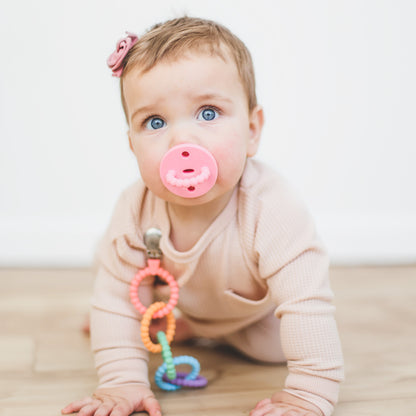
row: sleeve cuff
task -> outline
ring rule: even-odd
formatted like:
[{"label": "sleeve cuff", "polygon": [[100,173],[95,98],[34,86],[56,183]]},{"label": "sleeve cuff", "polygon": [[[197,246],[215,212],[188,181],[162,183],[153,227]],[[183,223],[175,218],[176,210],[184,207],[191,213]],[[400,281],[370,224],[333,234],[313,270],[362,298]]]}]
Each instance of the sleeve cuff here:
[{"label": "sleeve cuff", "polygon": [[339,382],[332,380],[319,377],[301,374],[289,374],[286,380],[284,391],[302,399],[309,401],[321,409],[324,415],[325,416],[329,416],[333,414],[334,406],[338,402],[339,388]]},{"label": "sleeve cuff", "polygon": [[150,383],[148,377],[148,368],[146,360],[134,358],[126,358],[99,365],[97,365],[97,369],[99,380],[99,387],[103,388],[120,386],[128,384],[135,384],[150,387]]}]

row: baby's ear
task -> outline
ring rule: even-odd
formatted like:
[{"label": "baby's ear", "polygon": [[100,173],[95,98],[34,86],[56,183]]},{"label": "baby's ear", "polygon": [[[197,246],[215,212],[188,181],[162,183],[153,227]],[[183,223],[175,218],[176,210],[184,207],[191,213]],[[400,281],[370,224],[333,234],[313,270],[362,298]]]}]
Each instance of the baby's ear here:
[{"label": "baby's ear", "polygon": [[252,111],[250,115],[249,121],[250,137],[247,150],[247,156],[250,157],[254,156],[256,153],[260,142],[261,134],[264,123],[264,117],[263,108],[260,106],[256,106]]}]

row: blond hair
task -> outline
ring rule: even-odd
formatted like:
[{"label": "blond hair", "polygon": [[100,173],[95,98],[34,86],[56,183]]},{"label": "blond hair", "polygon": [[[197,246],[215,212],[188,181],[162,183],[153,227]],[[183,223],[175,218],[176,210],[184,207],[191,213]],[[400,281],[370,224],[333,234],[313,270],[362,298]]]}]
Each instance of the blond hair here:
[{"label": "blond hair", "polygon": [[140,38],[127,54],[123,61],[124,68],[120,80],[122,104],[127,119],[127,108],[123,92],[123,78],[131,69],[138,66],[144,72],[148,71],[163,60],[174,60],[179,58],[189,51],[207,53],[226,59],[224,52],[228,54],[235,63],[244,89],[247,95],[249,112],[257,105],[254,70],[250,53],[242,41],[224,26],[210,20],[189,17],[185,16],[167,21],[154,26]]}]

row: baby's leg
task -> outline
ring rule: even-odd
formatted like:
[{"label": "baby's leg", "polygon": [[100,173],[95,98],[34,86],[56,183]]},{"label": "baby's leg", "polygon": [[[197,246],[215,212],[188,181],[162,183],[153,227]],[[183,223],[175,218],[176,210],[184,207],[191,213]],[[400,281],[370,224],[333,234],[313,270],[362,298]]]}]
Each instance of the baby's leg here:
[{"label": "baby's leg", "polygon": [[[189,325],[185,319],[180,316],[176,318],[175,334],[173,342],[178,343],[186,341],[192,338],[194,335]],[[156,319],[152,321],[149,330],[150,336],[153,341],[157,343],[157,332],[162,331],[166,332],[166,324],[165,319]]]},{"label": "baby's leg", "polygon": [[243,329],[227,336],[223,338],[227,344],[232,346],[247,356],[255,360],[271,363],[281,363],[286,361],[281,345],[280,338],[280,320],[274,316],[274,310],[266,316],[266,317]]}]

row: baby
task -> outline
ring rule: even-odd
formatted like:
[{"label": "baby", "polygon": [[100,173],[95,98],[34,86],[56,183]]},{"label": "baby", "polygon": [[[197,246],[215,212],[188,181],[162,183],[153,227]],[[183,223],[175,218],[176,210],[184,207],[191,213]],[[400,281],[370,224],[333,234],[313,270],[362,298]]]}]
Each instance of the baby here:
[{"label": "baby", "polygon": [[[152,416],[161,415],[161,408],[152,391],[147,376],[148,353],[140,337],[141,315],[130,301],[129,286],[137,271],[146,267],[147,261],[144,237],[147,230],[154,228],[161,230],[160,249],[163,254],[161,265],[174,276],[180,288],[178,307],[182,315],[180,337],[195,336],[216,339],[233,347],[252,359],[272,363],[287,362],[289,372],[284,390],[260,401],[249,415],[326,416],[332,414],[343,375],[343,360],[331,303],[332,295],[328,278],[328,259],[317,236],[311,218],[281,177],[263,164],[253,159],[259,145],[263,124],[263,111],[256,101],[254,74],[251,57],[244,44],[226,28],[211,21],[184,17],[158,24],[140,38],[130,34],[122,40],[108,62],[116,76],[120,77],[122,102],[129,128],[128,135],[131,149],[137,160],[142,179],[125,190],[116,206],[111,223],[101,243],[98,254],[100,263],[93,296],[91,318],[91,341],[100,383],[92,397],[71,403],[61,412],[67,414],[79,411],[81,416],[125,416],[138,411],[146,411]],[[154,295],[154,278],[147,278],[140,286],[140,301],[150,306]]]}]

